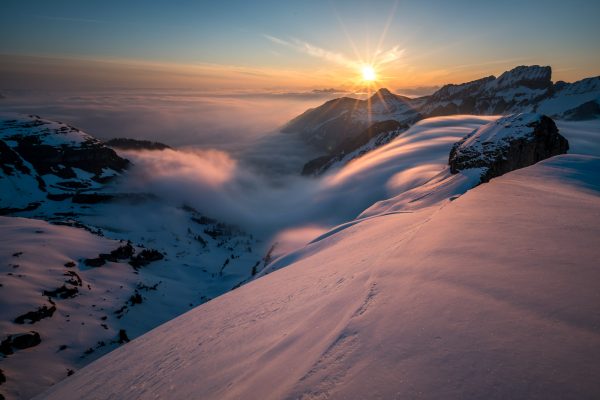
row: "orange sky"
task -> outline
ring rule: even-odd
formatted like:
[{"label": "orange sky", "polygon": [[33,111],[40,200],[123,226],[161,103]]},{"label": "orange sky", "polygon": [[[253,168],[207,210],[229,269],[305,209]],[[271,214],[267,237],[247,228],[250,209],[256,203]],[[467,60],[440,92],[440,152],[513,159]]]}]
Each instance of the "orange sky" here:
[{"label": "orange sky", "polygon": [[[149,88],[188,89],[219,92],[270,91],[306,91],[315,89],[330,88],[352,91],[360,91],[369,84],[361,78],[361,62],[347,64],[323,62],[321,66],[306,68],[283,68],[255,67],[201,63],[185,64],[112,59],[113,60],[20,56],[0,56],[0,88],[5,89],[35,88],[45,90],[77,90],[127,88]],[[437,86],[449,83],[460,83],[490,75],[498,75],[504,71],[526,62],[511,60],[486,63],[444,67],[410,62],[410,55],[403,55],[397,60],[376,66],[377,80],[372,86],[394,89],[427,86]],[[553,68],[553,80],[573,81],[581,77],[582,71]]]}]

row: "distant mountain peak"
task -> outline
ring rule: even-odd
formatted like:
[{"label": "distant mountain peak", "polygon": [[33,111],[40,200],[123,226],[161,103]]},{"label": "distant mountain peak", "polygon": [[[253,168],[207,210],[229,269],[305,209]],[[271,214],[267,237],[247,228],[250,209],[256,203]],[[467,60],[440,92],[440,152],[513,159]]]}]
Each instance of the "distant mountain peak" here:
[{"label": "distant mountain peak", "polygon": [[389,89],[385,88],[379,88],[371,97],[371,101],[378,101],[385,100],[383,101],[392,100],[396,100],[401,99],[404,97],[395,94],[390,91]]},{"label": "distant mountain peak", "polygon": [[377,90],[374,95],[387,96],[395,96],[389,89],[385,88],[381,88]]},{"label": "distant mountain peak", "polygon": [[550,66],[545,66],[534,65],[530,66],[518,66],[509,71],[507,71],[502,74],[494,81],[494,85],[498,88],[516,86],[524,86],[533,89],[544,89],[552,86],[552,70]]},{"label": "distant mountain peak", "polygon": [[404,103],[410,102],[410,98],[392,93],[389,89],[385,88],[380,88],[370,97],[369,102],[372,104],[376,104],[381,103],[390,111],[394,111],[395,109],[394,105],[396,104],[400,106],[400,107],[404,107]]}]

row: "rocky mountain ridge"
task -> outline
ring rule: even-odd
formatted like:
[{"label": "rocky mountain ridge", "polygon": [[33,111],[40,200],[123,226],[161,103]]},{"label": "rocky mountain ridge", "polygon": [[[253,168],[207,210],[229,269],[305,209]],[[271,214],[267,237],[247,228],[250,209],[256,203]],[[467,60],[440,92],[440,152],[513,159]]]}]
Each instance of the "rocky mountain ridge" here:
[{"label": "rocky mountain ridge", "polygon": [[[410,126],[417,121],[429,117],[461,114],[484,115],[496,115],[526,112],[538,112],[557,119],[580,120],[600,118],[600,77],[587,78],[573,83],[559,81],[553,84],[551,66],[518,66],[503,73],[499,77],[491,76],[461,84],[447,84],[428,97],[410,98],[395,95],[386,89],[380,89],[365,101],[346,97],[329,101],[321,106],[307,111],[289,122],[281,131],[300,135],[307,143],[314,146],[319,157],[307,162],[302,170],[304,175],[313,175],[323,173],[333,164],[329,160],[343,160],[350,151],[363,154],[373,149],[362,144],[353,148],[341,147],[341,143],[349,143],[372,125],[385,120],[393,120]],[[335,165],[343,165],[342,161]]]},{"label": "rocky mountain ridge", "polygon": [[481,169],[481,182],[486,182],[511,171],[529,166],[550,157],[567,153],[570,144],[559,132],[553,120],[546,116],[539,114],[532,113],[530,114],[516,114],[503,117],[477,129],[453,145],[449,155],[449,164],[451,173],[455,174],[468,169]]}]

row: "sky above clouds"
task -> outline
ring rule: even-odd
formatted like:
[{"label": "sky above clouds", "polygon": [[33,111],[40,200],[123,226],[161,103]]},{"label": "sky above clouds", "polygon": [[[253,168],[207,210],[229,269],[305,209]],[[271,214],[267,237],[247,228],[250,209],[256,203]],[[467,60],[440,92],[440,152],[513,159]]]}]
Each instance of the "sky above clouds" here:
[{"label": "sky above clouds", "polygon": [[397,88],[460,82],[503,71],[522,64],[552,65],[555,79],[571,81],[600,74],[600,26],[597,22],[600,6],[597,0],[555,1],[393,1],[259,1],[126,1],[8,1],[3,2],[0,18],[0,89],[24,89],[60,86],[69,89],[109,88],[191,88],[210,91],[255,90],[267,91],[304,90],[319,88],[356,88],[361,64],[376,64],[380,85]]}]

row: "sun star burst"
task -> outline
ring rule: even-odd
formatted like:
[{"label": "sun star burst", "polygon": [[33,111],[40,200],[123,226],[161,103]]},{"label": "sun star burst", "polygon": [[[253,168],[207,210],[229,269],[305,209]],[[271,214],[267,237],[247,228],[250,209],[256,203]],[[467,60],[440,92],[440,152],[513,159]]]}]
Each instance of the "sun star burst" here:
[{"label": "sun star burst", "polygon": [[366,65],[362,67],[362,78],[364,81],[371,82],[376,80],[376,73],[373,67],[369,65]]}]

